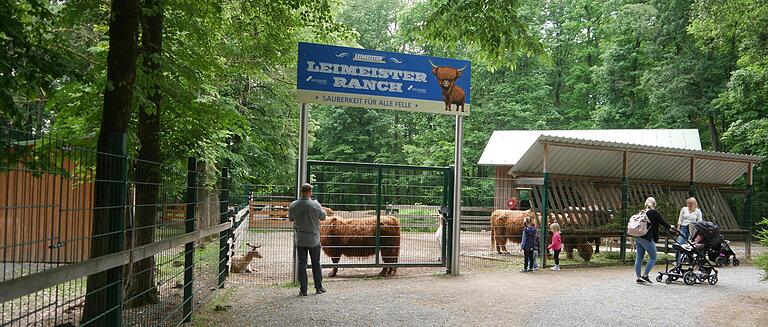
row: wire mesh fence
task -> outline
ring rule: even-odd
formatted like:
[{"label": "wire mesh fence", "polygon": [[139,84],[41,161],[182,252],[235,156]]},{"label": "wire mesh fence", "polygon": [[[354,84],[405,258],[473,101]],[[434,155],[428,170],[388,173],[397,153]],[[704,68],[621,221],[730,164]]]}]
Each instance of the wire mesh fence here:
[{"label": "wire mesh fence", "polygon": [[[315,186],[313,196],[327,209],[327,217],[320,227],[322,249],[321,260],[324,267],[335,270],[341,269],[340,276],[372,275],[380,268],[382,273],[395,273],[394,268],[405,267],[435,270],[446,265],[444,246],[446,233],[443,220],[437,211],[449,201],[448,178],[449,170],[445,168],[401,166],[309,161],[310,182]],[[296,186],[258,185],[252,187],[251,218],[242,242],[261,245],[262,258],[255,260],[256,273],[238,275],[239,280],[265,284],[277,284],[291,282],[293,275],[293,225],[288,219],[288,206],[296,194]],[[241,252],[248,251],[246,247],[238,246]]]},{"label": "wire mesh fence", "polygon": [[249,259],[253,268],[248,271],[244,269],[234,274],[232,281],[239,283],[261,284],[265,285],[291,283],[293,275],[293,255],[294,251],[293,236],[293,225],[288,219],[288,206],[296,197],[296,185],[249,185],[251,196],[248,218],[235,233],[235,256],[247,256],[250,249],[247,243],[258,247],[259,256],[252,254]]},{"label": "wire mesh fence", "polygon": [[98,152],[91,148],[71,145],[50,137],[3,129],[0,162],[0,264],[2,271],[0,282],[0,326],[55,326],[78,325],[175,326],[191,318],[191,312],[223,284],[229,257],[229,227],[228,176],[200,175],[196,166],[204,163],[191,159],[188,163],[164,164],[128,157],[119,146],[109,153]]},{"label": "wire mesh fence", "polygon": [[[192,312],[227,281],[261,284],[279,284],[291,282],[294,272],[293,224],[288,220],[288,206],[296,196],[296,183],[281,185],[248,185],[244,190],[230,194],[228,169],[206,169],[204,162],[192,159],[185,163],[159,163],[131,158],[119,151],[104,153],[42,135],[34,135],[3,129],[0,162],[0,287],[0,326],[110,325],[118,321],[127,326],[175,326],[192,317]],[[345,163],[309,162],[309,179],[315,186],[314,197],[330,211],[321,232],[324,251],[321,262],[328,268],[340,268],[340,276],[371,276],[381,269],[407,267],[397,273],[439,272],[449,265],[449,229],[438,210],[450,207],[452,180],[450,168]],[[527,217],[540,221],[543,186],[503,177],[464,177],[463,185],[460,270],[464,271],[518,269],[522,260],[520,253],[521,220]],[[562,266],[619,262],[620,235],[625,219],[621,209],[621,184],[594,183],[555,183],[549,186],[548,219],[563,224],[565,249]],[[768,215],[768,193],[753,193],[742,190],[701,190],[700,204],[707,214],[733,215],[733,222],[724,222],[738,257],[763,251],[752,239],[756,221]],[[686,190],[639,184],[628,188],[630,208],[638,207],[645,196],[654,195],[667,207],[660,209],[673,221]],[[630,238],[626,260],[633,260]],[[584,225],[598,224],[601,228],[578,228]],[[659,246],[669,245],[670,239],[663,239]]]},{"label": "wire mesh fence", "polygon": [[506,185],[511,185],[512,179],[503,177],[463,177],[462,184],[462,217],[460,235],[461,271],[465,272],[513,269],[522,265],[522,253],[519,245],[522,229],[494,227],[492,229],[491,216],[495,210],[516,210],[512,214],[518,216],[528,207],[519,200],[513,204],[509,201],[513,196],[510,190],[502,191]]},{"label": "wire mesh fence", "polygon": [[[745,233],[730,233],[725,235],[731,242],[731,247],[740,259],[748,255],[755,256],[764,251],[755,237],[760,229],[765,227],[757,224],[763,219],[768,216],[768,192],[756,192],[749,194],[748,190],[736,189],[722,192],[729,208],[735,215],[737,224]],[[747,206],[747,202],[751,202],[751,206]]]},{"label": "wire mesh fence", "polygon": [[[311,162],[309,171],[318,189],[317,199],[333,210],[321,228],[321,241],[325,241],[323,248],[325,263],[367,265],[430,266],[441,267],[445,262],[441,244],[443,240],[442,220],[438,214],[439,207],[447,205],[448,186],[447,181],[448,170],[444,168],[418,167],[366,164],[353,164],[322,162]],[[386,273],[391,271],[381,270]]]}]

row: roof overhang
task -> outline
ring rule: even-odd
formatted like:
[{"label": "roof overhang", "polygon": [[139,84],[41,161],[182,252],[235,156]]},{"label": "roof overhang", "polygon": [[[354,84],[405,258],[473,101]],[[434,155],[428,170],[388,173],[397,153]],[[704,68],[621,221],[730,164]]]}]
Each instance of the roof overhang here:
[{"label": "roof overhang", "polygon": [[515,165],[529,147],[535,143],[539,136],[544,135],[589,140],[616,142],[622,143],[696,150],[702,150],[698,129],[597,129],[595,130],[504,130],[494,131],[490,137],[478,161],[478,165],[498,166]]},{"label": "roof overhang", "polygon": [[552,174],[619,178],[623,178],[624,153],[627,152],[627,175],[630,179],[678,182],[689,182],[693,175],[695,183],[725,185],[730,185],[748,170],[749,166],[760,163],[763,158],[758,156],[707,151],[590,140],[556,136],[540,135],[508,173],[512,175],[521,175],[525,173],[533,173],[538,174],[543,172],[545,145],[547,145],[547,171]]}]

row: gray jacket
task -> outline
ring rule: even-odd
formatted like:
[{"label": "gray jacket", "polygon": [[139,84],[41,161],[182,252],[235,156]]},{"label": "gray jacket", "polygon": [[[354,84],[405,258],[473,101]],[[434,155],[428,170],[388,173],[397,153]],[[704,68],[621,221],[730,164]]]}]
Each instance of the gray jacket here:
[{"label": "gray jacket", "polygon": [[321,205],[315,200],[308,198],[304,198],[293,201],[289,206],[288,213],[290,221],[294,222],[295,238],[295,245],[298,247],[316,247],[320,245],[320,221],[326,219],[326,214]]}]

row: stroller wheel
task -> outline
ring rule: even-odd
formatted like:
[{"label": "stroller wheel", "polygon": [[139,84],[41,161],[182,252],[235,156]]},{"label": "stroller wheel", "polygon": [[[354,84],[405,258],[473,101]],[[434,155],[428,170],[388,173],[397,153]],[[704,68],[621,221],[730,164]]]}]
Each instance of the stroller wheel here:
[{"label": "stroller wheel", "polygon": [[734,267],[737,266],[741,265],[740,264],[740,261],[736,258],[734,258],[732,262]]},{"label": "stroller wheel", "polygon": [[662,282],[663,278],[663,277],[662,275],[658,275],[656,278],[657,283],[658,282]]},{"label": "stroller wheel", "polygon": [[692,285],[696,282],[696,278],[695,274],[691,271],[687,271],[683,276],[684,283],[687,285]]},{"label": "stroller wheel", "polygon": [[670,278],[669,276],[665,279],[665,283],[667,284],[671,284],[673,280],[671,276]]},{"label": "stroller wheel", "polygon": [[724,258],[722,257],[718,257],[715,261],[716,266],[719,267],[724,266],[726,263]]},{"label": "stroller wheel", "polygon": [[708,282],[710,285],[714,285],[717,284],[718,280],[718,276],[716,274],[714,275],[709,276],[708,281]]}]

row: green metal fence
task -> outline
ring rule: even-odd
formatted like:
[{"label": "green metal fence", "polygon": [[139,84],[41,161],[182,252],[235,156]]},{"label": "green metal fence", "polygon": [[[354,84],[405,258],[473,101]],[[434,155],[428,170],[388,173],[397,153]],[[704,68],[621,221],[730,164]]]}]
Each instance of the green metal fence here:
[{"label": "green metal fence", "polygon": [[0,133],[0,245],[0,326],[121,326],[175,326],[192,319],[194,309],[206,301],[213,291],[223,285],[229,259],[230,215],[226,172],[221,176],[202,176],[197,167],[202,164],[193,158],[178,164],[149,162],[127,156],[124,136],[114,135],[110,153],[101,153],[87,147],[75,146],[54,138],[3,129]]},{"label": "green metal fence", "polygon": [[[314,186],[314,196],[323,206],[332,210],[320,231],[324,250],[321,260],[325,269],[341,268],[339,276],[376,274],[375,269],[409,267],[404,273],[424,270],[439,271],[448,265],[448,248],[450,215],[446,221],[437,211],[442,207],[449,207],[451,196],[451,172],[450,168],[318,161],[308,161],[308,179]],[[287,206],[296,196],[295,182],[284,185],[252,185],[252,213],[248,228],[243,228],[244,234],[235,238],[241,240],[237,247],[243,254],[246,250],[245,243],[259,244],[263,258],[255,260],[256,273],[238,275],[236,280],[261,284],[278,284],[293,280],[293,226],[287,219]]]},{"label": "green metal fence", "polygon": [[[367,266],[376,267],[386,266],[413,267],[423,267],[427,266],[444,267],[447,261],[441,244],[446,244],[443,238],[448,234],[442,232],[442,220],[438,213],[441,206],[448,206],[450,198],[450,168],[379,164],[309,161],[308,166],[309,179],[319,188],[316,194],[317,199],[326,206],[334,210],[332,217],[338,217],[352,223],[351,228],[366,227],[364,221],[376,222],[375,235],[366,235],[365,238],[373,238],[355,250],[374,253],[371,257],[343,258],[352,262],[341,264],[339,260],[333,260],[327,267],[340,267],[353,265],[357,267]],[[381,218],[394,218],[399,224],[399,236],[382,236],[384,222]],[[346,244],[340,243],[327,247],[328,252],[338,251],[346,253]],[[350,236],[345,229],[334,238],[344,238]],[[438,241],[437,234],[441,234]]]}]

